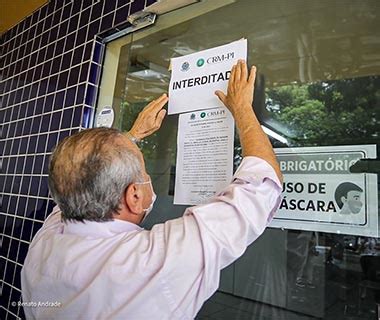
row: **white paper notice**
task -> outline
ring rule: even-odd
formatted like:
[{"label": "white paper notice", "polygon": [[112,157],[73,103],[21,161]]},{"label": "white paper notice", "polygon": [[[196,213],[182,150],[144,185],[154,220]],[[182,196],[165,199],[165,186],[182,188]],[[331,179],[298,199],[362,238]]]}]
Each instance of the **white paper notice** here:
[{"label": "white paper notice", "polygon": [[243,39],[229,44],[217,47],[180,57],[171,59],[172,74],[169,89],[169,97],[168,114],[173,114],[205,109],[224,106],[215,95],[214,91],[219,90],[226,92],[231,68],[239,59],[247,60],[247,40]]},{"label": "white paper notice", "polygon": [[176,182],[175,187],[174,204],[178,204],[191,205],[204,203],[207,199],[220,191],[230,183],[233,171],[233,160],[234,121],[230,112],[224,107],[182,114],[179,117],[177,148]]}]

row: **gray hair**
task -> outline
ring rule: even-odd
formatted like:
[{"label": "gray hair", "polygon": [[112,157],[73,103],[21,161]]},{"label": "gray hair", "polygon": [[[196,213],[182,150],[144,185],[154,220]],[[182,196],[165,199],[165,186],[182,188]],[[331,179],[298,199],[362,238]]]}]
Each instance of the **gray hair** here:
[{"label": "gray hair", "polygon": [[131,183],[142,180],[142,164],[136,151],[132,150],[126,143],[122,134],[119,130],[107,128],[96,128],[84,130],[66,138],[57,145],[50,159],[48,183],[51,195],[62,211],[62,217],[64,221],[70,220],[81,221],[85,220],[100,221],[113,220],[113,214],[118,214],[119,207],[123,193]]}]

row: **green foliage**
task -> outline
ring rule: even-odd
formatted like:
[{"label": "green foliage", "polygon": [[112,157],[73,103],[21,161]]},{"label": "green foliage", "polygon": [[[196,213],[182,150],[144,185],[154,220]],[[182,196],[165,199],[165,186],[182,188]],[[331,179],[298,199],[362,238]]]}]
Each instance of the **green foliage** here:
[{"label": "green foliage", "polygon": [[288,127],[296,135],[292,138],[288,137],[292,145],[304,146],[309,145],[367,144],[376,142],[379,138],[379,116],[380,78],[375,76],[368,77],[330,81],[303,85],[293,84],[266,90],[267,99],[266,105],[271,117]]}]

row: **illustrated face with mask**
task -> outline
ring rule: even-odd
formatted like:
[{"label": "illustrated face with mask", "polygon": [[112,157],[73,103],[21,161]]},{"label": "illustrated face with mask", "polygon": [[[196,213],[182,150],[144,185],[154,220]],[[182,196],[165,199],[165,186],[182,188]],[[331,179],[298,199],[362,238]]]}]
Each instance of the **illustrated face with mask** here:
[{"label": "illustrated face with mask", "polygon": [[146,219],[149,214],[152,210],[155,202],[157,198],[157,195],[155,194],[151,180],[150,178],[149,181],[143,182],[137,182],[134,184],[141,185],[145,185],[149,184],[150,186],[150,190],[152,195],[151,198],[151,202],[149,206],[145,209],[143,210],[144,214],[144,216],[141,222],[139,223],[143,223]]},{"label": "illustrated face with mask", "polygon": [[342,197],[343,207],[350,211],[353,214],[357,214],[360,212],[363,205],[363,203],[361,200],[362,192],[358,191],[350,191],[347,193],[347,197]]}]

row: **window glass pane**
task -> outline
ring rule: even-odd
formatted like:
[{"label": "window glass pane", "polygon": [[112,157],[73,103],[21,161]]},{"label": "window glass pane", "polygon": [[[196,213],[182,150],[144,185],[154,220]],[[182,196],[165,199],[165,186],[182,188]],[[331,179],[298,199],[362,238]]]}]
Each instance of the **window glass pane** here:
[{"label": "window glass pane", "polygon": [[[248,39],[248,63],[258,65],[258,75],[255,91],[254,108],[262,124],[274,133],[269,137],[275,148],[377,144],[379,140],[380,56],[379,6],[377,1],[311,1],[289,0],[247,1],[221,1],[222,5],[216,8],[211,0],[161,16],[154,27],[136,33],[128,44],[121,48],[117,81],[113,102],[117,116],[115,126],[123,130],[129,130],[138,114],[146,104],[168,90],[170,77],[169,66],[170,58],[221,45],[244,37]],[[246,253],[232,266],[223,271],[220,289],[204,307],[199,316],[220,319],[293,319],[314,317],[342,319],[359,315],[365,319],[374,317],[380,295],[380,240],[376,238],[333,233],[268,228],[260,239],[247,249]],[[159,132],[140,143],[158,198],[155,207],[147,220],[146,227],[181,215],[186,207],[173,205],[176,158],[176,147],[178,115],[167,116]],[[235,168],[241,160],[241,150],[237,134],[235,144]],[[370,170],[379,171],[377,161]]]}]

